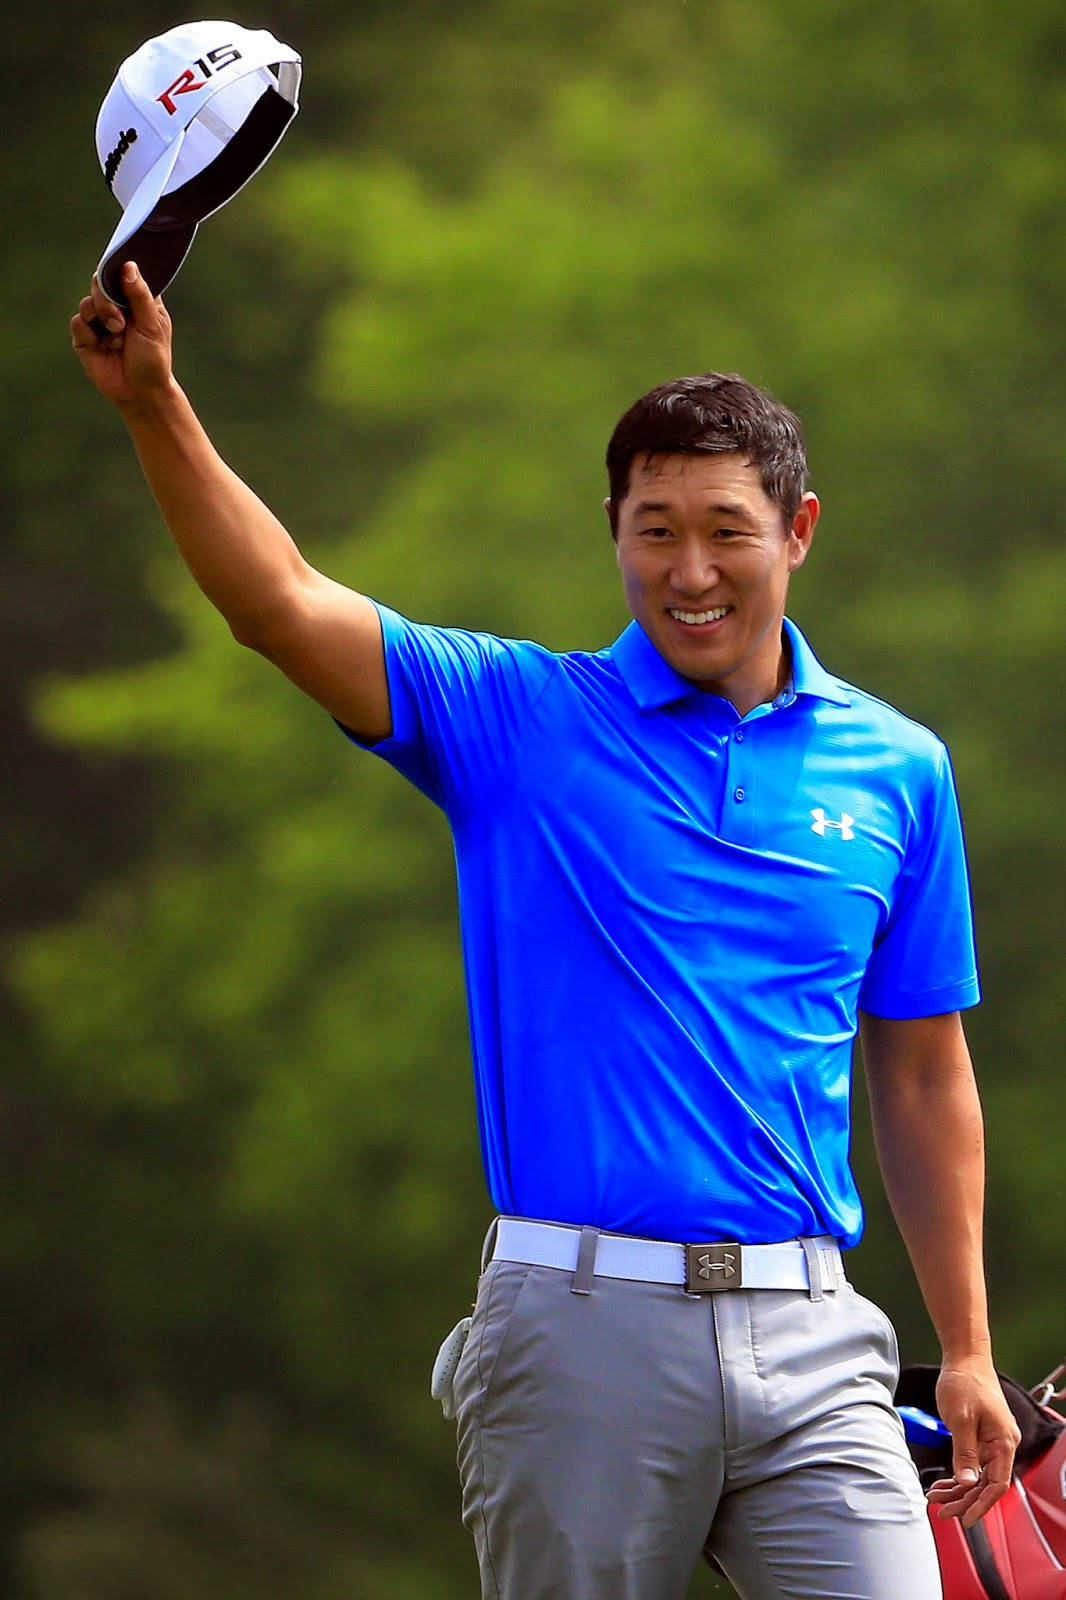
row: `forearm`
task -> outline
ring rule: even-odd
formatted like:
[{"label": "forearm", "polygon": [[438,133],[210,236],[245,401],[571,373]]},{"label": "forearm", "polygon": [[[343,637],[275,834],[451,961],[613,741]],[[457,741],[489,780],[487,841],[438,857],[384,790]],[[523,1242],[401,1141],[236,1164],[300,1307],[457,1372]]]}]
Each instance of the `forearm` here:
[{"label": "forearm", "polygon": [[287,608],[310,570],[284,526],[219,456],[176,380],[157,392],[119,407],[131,437],[147,481],[169,531],[199,587],[223,615],[241,642],[257,645]]},{"label": "forearm", "polygon": [[236,638],[266,655],[295,683],[345,725],[369,741],[384,739],[391,732],[391,712],[379,613],[367,598],[311,569],[280,522],[220,458],[172,374],[170,318],[132,262],[123,266],[123,284],[129,303],[125,313],[105,295],[97,279],[71,321],[72,345],[91,383],[124,417],[151,489],[179,549],[201,589],[226,618]]},{"label": "forearm", "polygon": [[943,1350],[945,1363],[991,1356],[983,1262],[984,1152],[983,1122],[976,1083],[960,1025],[925,1056],[917,1051],[902,1070],[885,1070],[879,1062],[876,1020],[870,1018],[864,1032],[875,1139],[885,1188]]}]

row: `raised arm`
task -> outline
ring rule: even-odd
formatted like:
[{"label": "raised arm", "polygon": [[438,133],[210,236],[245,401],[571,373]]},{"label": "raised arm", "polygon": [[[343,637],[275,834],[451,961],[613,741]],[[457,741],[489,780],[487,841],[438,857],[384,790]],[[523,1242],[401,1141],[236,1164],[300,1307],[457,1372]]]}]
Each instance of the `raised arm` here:
[{"label": "raised arm", "polygon": [[[325,577],[306,562],[283,525],[218,455],[172,372],[170,318],[131,262],[124,267],[124,287],[130,308],[125,314],[104,295],[96,279],[70,325],[74,348],[90,381],[117,407],[129,431],[146,478],[168,528],[195,581],[228,622],[236,640],[268,657],[295,683],[362,738],[375,741],[390,734],[391,722],[380,624],[376,610],[366,597]],[[93,318],[108,327],[106,338],[93,330]]]},{"label": "raised arm", "polygon": [[865,1014],[861,1020],[862,1053],[869,1089],[876,1146],[886,1190],[942,1348],[942,1367],[937,1389],[938,1408],[953,1437],[953,1478],[934,1486],[929,1498],[940,1505],[942,1515],[959,1516],[970,1526],[1007,1490],[1018,1432],[994,1371],[988,1323],[982,1252],[984,1188],[983,1121],[970,1057],[959,1014],[892,1021]]}]

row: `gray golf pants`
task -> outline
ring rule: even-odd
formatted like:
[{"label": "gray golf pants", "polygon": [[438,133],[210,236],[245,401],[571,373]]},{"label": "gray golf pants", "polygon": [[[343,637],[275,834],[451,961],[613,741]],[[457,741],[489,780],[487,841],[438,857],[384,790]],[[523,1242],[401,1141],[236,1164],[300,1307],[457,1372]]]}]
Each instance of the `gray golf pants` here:
[{"label": "gray golf pants", "polygon": [[464,1520],[476,1540],[483,1600],[681,1600],[705,1548],[747,1600],[942,1600],[938,1566],[922,1494],[892,1402],[898,1360],[893,1329],[883,1313],[846,1284],[816,1300],[804,1290],[739,1290],[695,1297],[678,1287],[596,1276],[589,1294],[572,1293],[573,1274],[553,1268],[492,1260],[480,1277],[472,1324],[453,1381]]}]

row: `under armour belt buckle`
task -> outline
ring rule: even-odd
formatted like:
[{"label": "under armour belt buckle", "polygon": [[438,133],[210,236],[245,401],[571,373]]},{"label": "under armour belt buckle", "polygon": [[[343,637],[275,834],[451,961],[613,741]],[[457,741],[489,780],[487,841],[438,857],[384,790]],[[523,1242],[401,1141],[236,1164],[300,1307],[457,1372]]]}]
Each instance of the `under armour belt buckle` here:
[{"label": "under armour belt buckle", "polygon": [[697,1294],[719,1292],[743,1287],[742,1246],[734,1242],[686,1244],[686,1292]]}]

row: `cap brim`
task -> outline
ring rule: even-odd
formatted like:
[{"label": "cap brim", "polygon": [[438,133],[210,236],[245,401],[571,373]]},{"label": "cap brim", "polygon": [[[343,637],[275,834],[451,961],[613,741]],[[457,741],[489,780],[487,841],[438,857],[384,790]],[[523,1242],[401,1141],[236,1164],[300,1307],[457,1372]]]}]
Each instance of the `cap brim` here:
[{"label": "cap brim", "polygon": [[99,280],[106,295],[123,309],[127,308],[127,301],[122,285],[122,268],[128,260],[136,263],[153,296],[161,295],[173,280],[190,248],[197,231],[197,224],[158,230],[146,227],[136,231],[103,259],[97,269]]},{"label": "cap brim", "polygon": [[158,230],[147,226],[178,160],[184,136],[182,132],[170,143],[139,185],[104,251],[97,269],[98,276],[105,293],[121,307],[127,304],[121,283],[122,266],[130,259],[136,262],[154,295],[162,293],[175,274],[190,246],[196,231],[195,223]]}]

